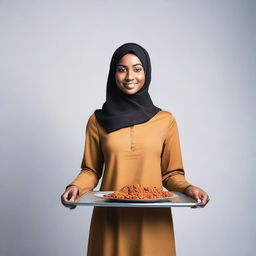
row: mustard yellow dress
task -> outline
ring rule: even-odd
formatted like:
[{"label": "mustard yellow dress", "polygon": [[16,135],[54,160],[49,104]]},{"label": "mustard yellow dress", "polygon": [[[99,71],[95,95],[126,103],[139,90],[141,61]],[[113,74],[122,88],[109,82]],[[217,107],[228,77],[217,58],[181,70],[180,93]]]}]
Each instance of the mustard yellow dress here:
[{"label": "mustard yellow dress", "polygon": [[[102,181],[100,190],[105,191],[119,190],[124,186],[130,184],[141,184],[145,186],[154,186],[162,188],[162,186],[171,191],[182,191],[191,184],[186,181],[184,174],[178,132],[176,121],[173,115],[169,112],[161,110],[152,118],[147,122],[123,128],[108,134],[100,125],[93,113],[90,117],[86,127],[85,149],[82,164],[82,169],[74,181],[68,185],[76,185],[79,189],[79,194],[81,195],[96,187],[99,180],[102,176]],[[88,245],[87,256],[172,256],[176,255],[175,248],[175,243],[172,219],[171,208],[142,208],[94,207],[91,223]]]}]

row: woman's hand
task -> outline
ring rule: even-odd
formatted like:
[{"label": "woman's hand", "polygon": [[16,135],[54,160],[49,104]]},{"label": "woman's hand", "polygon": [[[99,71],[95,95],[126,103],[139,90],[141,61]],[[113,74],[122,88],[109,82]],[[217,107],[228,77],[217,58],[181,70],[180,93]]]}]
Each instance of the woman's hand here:
[{"label": "woman's hand", "polygon": [[69,205],[65,203],[68,202],[74,202],[77,198],[79,194],[79,190],[77,186],[73,185],[71,186],[69,186],[61,196],[61,201],[64,206],[71,209],[75,209],[77,207],[74,205]]},{"label": "woman's hand", "polygon": [[205,207],[205,206],[209,201],[210,200],[209,197],[206,192],[201,189],[201,188],[191,185],[190,184],[183,192],[184,194],[198,201],[200,200],[204,205],[200,206],[194,206],[190,208],[201,208]]}]

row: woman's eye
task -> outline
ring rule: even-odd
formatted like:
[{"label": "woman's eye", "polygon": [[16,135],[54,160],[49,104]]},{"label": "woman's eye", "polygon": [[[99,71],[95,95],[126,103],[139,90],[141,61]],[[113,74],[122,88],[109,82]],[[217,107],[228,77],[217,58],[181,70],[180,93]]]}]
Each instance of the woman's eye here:
[{"label": "woman's eye", "polygon": [[[120,72],[126,72],[127,71],[126,68],[120,67],[122,68],[117,68],[117,71]],[[140,68],[134,68],[133,71],[136,72],[140,72],[143,70]]]}]

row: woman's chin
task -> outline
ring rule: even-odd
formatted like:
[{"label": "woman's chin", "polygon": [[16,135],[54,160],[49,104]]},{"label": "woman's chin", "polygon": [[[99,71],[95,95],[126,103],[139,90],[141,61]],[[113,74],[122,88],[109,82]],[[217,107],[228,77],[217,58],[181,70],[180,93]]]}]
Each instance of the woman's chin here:
[{"label": "woman's chin", "polygon": [[136,93],[138,91],[135,89],[130,90],[132,89],[123,89],[122,91],[127,94],[130,94],[131,95]]}]

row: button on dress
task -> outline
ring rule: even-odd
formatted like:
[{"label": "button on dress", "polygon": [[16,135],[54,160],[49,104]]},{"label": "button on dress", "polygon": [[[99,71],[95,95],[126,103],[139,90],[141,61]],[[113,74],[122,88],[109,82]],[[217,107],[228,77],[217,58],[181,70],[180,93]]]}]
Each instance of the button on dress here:
[{"label": "button on dress", "polygon": [[[191,184],[186,181],[183,168],[177,124],[175,118],[170,112],[161,110],[154,116],[146,122],[123,128],[110,133],[107,133],[97,120],[94,113],[89,118],[86,128],[86,133],[84,154],[81,166],[81,170],[77,177],[68,185],[76,185],[79,189],[79,196],[95,188],[101,177],[102,179],[100,190],[105,191],[120,190],[123,186],[131,184],[140,184],[146,186],[155,186],[159,188],[165,187],[167,190],[181,192]],[[172,256],[176,255],[175,248],[175,242],[172,218],[171,208],[149,208],[107,207],[94,207],[89,235],[87,256]]]}]

